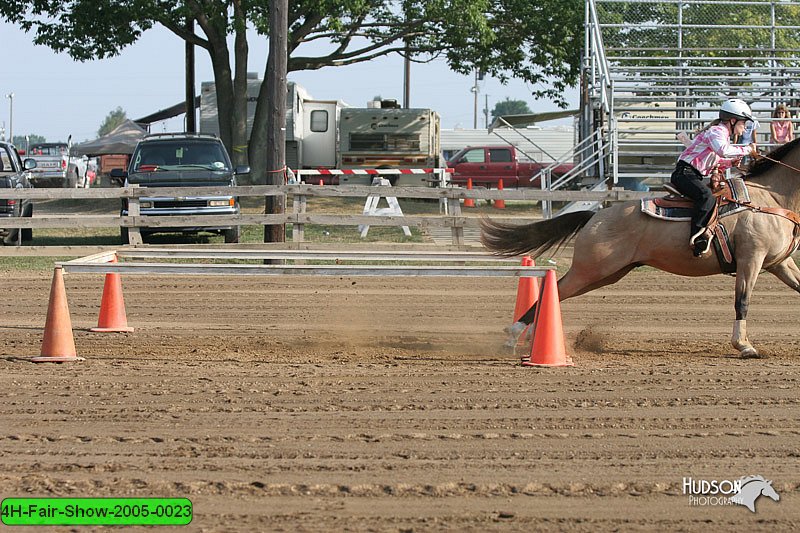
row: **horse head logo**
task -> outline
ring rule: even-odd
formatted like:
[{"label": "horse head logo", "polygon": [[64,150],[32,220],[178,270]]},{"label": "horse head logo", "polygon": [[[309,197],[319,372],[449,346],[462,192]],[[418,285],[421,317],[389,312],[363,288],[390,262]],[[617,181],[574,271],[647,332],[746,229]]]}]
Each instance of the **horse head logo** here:
[{"label": "horse head logo", "polygon": [[763,495],[768,497],[775,501],[779,501],[780,497],[773,487],[771,480],[765,480],[761,475],[743,477],[739,480],[741,487],[739,491],[730,497],[730,501],[733,503],[746,506],[751,512],[755,512],[755,502],[757,498]]}]

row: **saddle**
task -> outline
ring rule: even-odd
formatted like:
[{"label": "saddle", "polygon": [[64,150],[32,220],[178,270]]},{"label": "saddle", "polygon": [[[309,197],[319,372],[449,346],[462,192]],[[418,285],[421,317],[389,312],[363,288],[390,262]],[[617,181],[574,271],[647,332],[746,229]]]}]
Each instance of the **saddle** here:
[{"label": "saddle", "polygon": [[[712,189],[716,202],[708,226],[712,234],[711,240],[723,272],[732,273],[736,271],[736,264],[731,243],[725,226],[719,221],[722,218],[747,209],[750,199],[746,184],[740,176],[726,179],[712,179]],[[666,183],[665,188],[670,194],[664,197],[654,198],[645,198],[641,200],[641,211],[650,216],[664,220],[673,221],[690,221],[694,208],[693,200],[682,195],[670,185]]]}]

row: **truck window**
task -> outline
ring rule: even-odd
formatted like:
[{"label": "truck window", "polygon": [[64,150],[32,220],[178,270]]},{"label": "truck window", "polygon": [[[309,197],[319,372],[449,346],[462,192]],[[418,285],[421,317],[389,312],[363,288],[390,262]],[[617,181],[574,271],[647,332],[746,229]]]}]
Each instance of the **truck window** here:
[{"label": "truck window", "polygon": [[512,162],[511,151],[508,149],[490,149],[489,152],[490,162]]},{"label": "truck window", "polygon": [[313,110],[310,115],[310,128],[312,132],[326,132],[328,129],[328,110]]},{"label": "truck window", "polygon": [[469,150],[461,157],[462,161],[470,163],[485,163],[485,153],[483,148],[475,149]]}]

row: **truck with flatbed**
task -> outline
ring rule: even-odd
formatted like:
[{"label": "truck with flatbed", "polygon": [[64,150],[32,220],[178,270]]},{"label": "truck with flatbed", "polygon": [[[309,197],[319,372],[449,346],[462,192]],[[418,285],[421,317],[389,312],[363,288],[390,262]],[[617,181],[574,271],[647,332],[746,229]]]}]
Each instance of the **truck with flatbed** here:
[{"label": "truck with flatbed", "polygon": [[471,182],[473,187],[498,188],[501,179],[505,188],[541,187],[541,172],[550,166],[553,177],[559,177],[570,171],[574,166],[570,163],[555,164],[523,158],[513,145],[491,145],[489,146],[469,146],[456,153],[447,163],[448,167],[453,169],[450,179],[451,184],[464,186]]}]

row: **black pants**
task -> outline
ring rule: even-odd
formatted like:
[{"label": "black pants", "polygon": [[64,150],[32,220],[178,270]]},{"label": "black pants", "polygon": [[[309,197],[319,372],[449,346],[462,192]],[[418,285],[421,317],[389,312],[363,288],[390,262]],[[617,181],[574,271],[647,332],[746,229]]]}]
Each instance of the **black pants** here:
[{"label": "black pants", "polygon": [[710,188],[703,183],[701,174],[693,167],[689,164],[683,161],[678,161],[676,168],[671,176],[671,183],[679,192],[693,200],[695,207],[691,222],[691,229],[690,236],[694,235],[707,225],[712,214],[716,201]]}]

